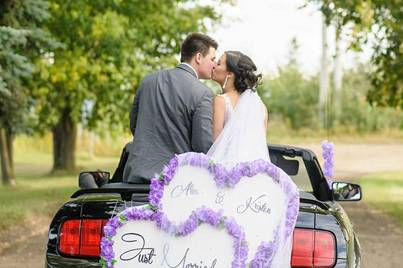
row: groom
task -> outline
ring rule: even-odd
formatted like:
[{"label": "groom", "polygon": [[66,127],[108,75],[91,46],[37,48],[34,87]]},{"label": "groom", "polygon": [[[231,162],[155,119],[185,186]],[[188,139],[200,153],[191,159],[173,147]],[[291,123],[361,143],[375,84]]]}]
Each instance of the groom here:
[{"label": "groom", "polygon": [[130,128],[134,137],[133,141],[128,147],[129,156],[123,172],[123,181],[130,183],[148,183],[153,176],[161,172],[164,166],[174,155],[192,151],[206,153],[212,144],[212,109],[213,93],[209,88],[199,81],[199,79],[211,79],[212,71],[215,65],[215,54],[218,46],[217,42],[207,35],[196,33],[192,33],[186,37],[181,47],[181,62],[176,68],[160,71],[145,77],[137,90],[130,116]]}]

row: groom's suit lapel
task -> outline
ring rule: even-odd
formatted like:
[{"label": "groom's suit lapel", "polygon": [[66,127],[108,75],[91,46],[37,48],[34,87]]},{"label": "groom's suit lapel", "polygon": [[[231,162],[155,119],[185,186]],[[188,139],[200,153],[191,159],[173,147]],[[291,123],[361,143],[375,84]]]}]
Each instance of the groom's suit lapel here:
[{"label": "groom's suit lapel", "polygon": [[182,63],[178,65],[175,67],[183,70],[189,73],[196,78],[197,78],[196,74],[195,73],[193,69],[192,71],[192,67],[191,69],[188,65]]}]

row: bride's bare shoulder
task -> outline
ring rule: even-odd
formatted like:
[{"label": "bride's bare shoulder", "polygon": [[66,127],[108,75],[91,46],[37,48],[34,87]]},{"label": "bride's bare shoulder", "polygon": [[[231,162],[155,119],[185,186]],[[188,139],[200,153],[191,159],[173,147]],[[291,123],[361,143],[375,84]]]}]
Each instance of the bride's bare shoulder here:
[{"label": "bride's bare shoulder", "polygon": [[225,98],[224,94],[219,94],[221,95],[216,95],[214,99],[214,104],[217,105],[225,105]]},{"label": "bride's bare shoulder", "polygon": [[220,95],[216,95],[214,99],[213,109],[217,117],[217,113],[221,114],[222,113],[224,112],[225,108],[225,98]]}]

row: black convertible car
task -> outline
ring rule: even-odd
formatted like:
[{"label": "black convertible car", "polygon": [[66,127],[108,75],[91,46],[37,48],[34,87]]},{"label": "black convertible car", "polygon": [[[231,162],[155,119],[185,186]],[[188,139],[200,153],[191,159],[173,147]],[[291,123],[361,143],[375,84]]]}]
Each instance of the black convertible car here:
[{"label": "black convertible car", "polygon": [[[360,267],[360,246],[350,220],[338,201],[357,201],[361,199],[361,189],[359,185],[341,182],[334,182],[331,190],[323,174],[319,163],[314,153],[307,149],[278,145],[269,145],[270,154],[272,162],[289,174],[300,189],[300,208],[293,240],[293,246],[291,267]],[[111,217],[128,207],[142,205],[148,202],[149,185],[130,184],[118,183],[122,175],[122,171],[128,154],[124,151],[117,169],[108,184],[100,188],[79,190],[72,195],[72,199],[63,205],[56,214],[50,225],[46,256],[45,267],[101,267],[99,263],[100,247],[100,240],[102,236],[102,228]],[[93,172],[99,175],[101,172]]]}]

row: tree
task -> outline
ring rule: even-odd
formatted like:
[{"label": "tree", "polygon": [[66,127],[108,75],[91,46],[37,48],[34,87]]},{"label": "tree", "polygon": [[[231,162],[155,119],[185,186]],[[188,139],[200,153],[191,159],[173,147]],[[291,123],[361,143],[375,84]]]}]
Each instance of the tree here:
[{"label": "tree", "polygon": [[320,78],[319,101],[319,117],[322,127],[329,128],[328,120],[329,94],[329,80],[328,63],[329,65],[328,56],[328,49],[327,30],[327,26],[323,17],[322,24],[322,54],[321,61]]},{"label": "tree", "polygon": [[300,129],[306,127],[313,128],[317,127],[317,118],[319,90],[318,77],[309,78],[305,78],[299,69],[297,60],[298,44],[297,39],[292,38],[288,59],[286,65],[278,68],[278,74],[264,79],[262,87],[262,99],[267,106],[269,111],[269,118],[280,116],[282,121],[289,123],[292,129]]},{"label": "tree", "polygon": [[14,185],[13,144],[13,138],[16,133],[25,129],[29,110],[29,91],[27,87],[27,81],[31,77],[34,70],[33,61],[48,49],[56,47],[57,43],[53,41],[47,33],[39,27],[48,16],[48,6],[46,2],[42,0],[23,1],[9,0],[5,0],[0,3],[0,113],[0,147],[2,174],[2,178],[3,184],[10,185]]},{"label": "tree", "polygon": [[341,102],[341,93],[343,76],[342,55],[342,50],[340,46],[341,36],[341,28],[336,28],[335,37],[335,52],[334,57],[333,78],[334,102],[334,111],[337,116],[340,112]]},{"label": "tree", "polygon": [[371,60],[374,67],[370,74],[371,81],[374,87],[368,93],[367,97],[370,102],[375,105],[403,108],[403,59],[402,54],[403,26],[403,12],[401,1],[387,0],[368,1],[362,0],[351,1],[337,0],[307,0],[311,2],[319,3],[321,12],[326,16],[327,24],[334,23],[338,29],[342,26],[347,26],[352,28],[352,38],[351,47],[357,50],[361,49],[363,44],[371,43],[374,51]]},{"label": "tree", "polygon": [[[103,1],[51,0],[50,7],[52,17],[47,24],[49,31],[66,47],[55,51],[46,58],[38,61],[40,79],[35,82],[35,99],[41,130],[51,129],[53,134],[53,149],[54,159],[53,170],[75,170],[75,149],[77,125],[85,114],[88,129],[98,128],[101,122],[111,128],[120,128],[128,122],[128,116],[134,93],[142,77],[147,73],[162,68],[175,65],[181,42],[188,32],[205,31],[207,20],[216,21],[220,18],[211,6],[199,6],[190,0],[149,0],[125,1],[107,0]],[[92,109],[84,113],[86,107],[85,103],[91,103]]]}]

